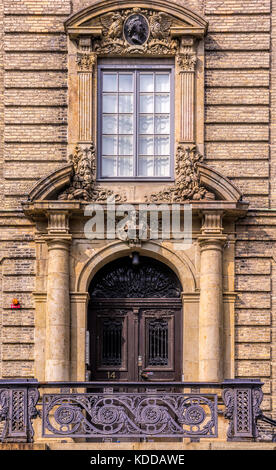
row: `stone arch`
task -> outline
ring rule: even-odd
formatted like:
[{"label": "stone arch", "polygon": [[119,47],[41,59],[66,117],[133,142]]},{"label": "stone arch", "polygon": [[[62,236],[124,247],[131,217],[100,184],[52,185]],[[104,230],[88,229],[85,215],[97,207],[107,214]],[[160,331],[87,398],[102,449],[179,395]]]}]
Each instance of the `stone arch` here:
[{"label": "stone arch", "polygon": [[[58,194],[68,187],[73,171],[73,164],[68,164],[52,172],[37,182],[28,194],[28,202],[32,202],[46,200],[57,200]],[[241,199],[242,194],[238,188],[227,178],[217,171],[204,164],[198,164],[200,179],[203,185],[216,195],[217,200],[237,202]]]},{"label": "stone arch", "polygon": [[142,8],[149,8],[153,10],[162,11],[174,16],[185,24],[187,28],[187,34],[191,33],[190,29],[192,29],[194,34],[202,35],[206,33],[208,24],[206,20],[198,14],[187,8],[174,2],[172,2],[165,0],[152,0],[150,4],[139,0],[133,0],[130,2],[123,0],[100,0],[102,1],[97,1],[88,7],[83,9],[72,15],[65,21],[65,28],[68,33],[73,34],[83,34],[89,31],[89,22],[94,18],[99,15],[117,10],[126,8],[129,9],[137,7]]},{"label": "stone arch", "polygon": [[148,241],[142,244],[142,246],[131,248],[125,243],[121,241],[117,241],[106,246],[99,251],[87,261],[76,280],[75,292],[87,292],[91,281],[95,274],[105,265],[114,260],[124,256],[128,256],[131,252],[136,251],[140,253],[141,255],[153,258],[158,260],[172,269],[178,277],[185,293],[191,293],[195,292],[197,288],[197,284],[195,268],[188,256],[182,252],[181,256],[177,254],[169,247],[161,245],[152,241]]}]

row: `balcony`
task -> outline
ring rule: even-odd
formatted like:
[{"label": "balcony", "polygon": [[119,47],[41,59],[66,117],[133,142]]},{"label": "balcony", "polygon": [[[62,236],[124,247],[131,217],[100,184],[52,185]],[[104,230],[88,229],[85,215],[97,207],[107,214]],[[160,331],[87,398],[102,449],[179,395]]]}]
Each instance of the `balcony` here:
[{"label": "balcony", "polygon": [[[276,423],[269,418],[264,417],[260,409],[263,396],[261,381],[253,379],[245,380],[226,380],[221,383],[161,382],[54,382],[40,383],[33,379],[0,380],[0,443],[27,443],[68,439],[72,442],[109,442],[125,439],[136,441],[145,441],[163,438],[180,441],[186,439],[197,442],[202,439],[218,439],[226,441],[256,441],[258,437],[257,421],[261,419],[272,425]],[[220,433],[226,428],[225,434]]]}]

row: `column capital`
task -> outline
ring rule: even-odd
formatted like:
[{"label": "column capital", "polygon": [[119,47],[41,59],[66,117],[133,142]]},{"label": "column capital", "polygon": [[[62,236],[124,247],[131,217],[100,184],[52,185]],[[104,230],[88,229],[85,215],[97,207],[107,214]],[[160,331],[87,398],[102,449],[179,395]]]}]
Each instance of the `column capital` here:
[{"label": "column capital", "polygon": [[229,237],[225,236],[221,235],[222,236],[200,236],[199,235],[198,240],[201,250],[206,250],[210,249],[211,250],[218,249],[222,251],[222,250],[225,246],[227,244],[228,238]]},{"label": "column capital", "polygon": [[57,249],[62,249],[69,250],[70,245],[72,240],[72,235],[71,235],[67,234],[69,235],[53,236],[46,236],[44,239],[46,242],[48,246],[48,250]]}]

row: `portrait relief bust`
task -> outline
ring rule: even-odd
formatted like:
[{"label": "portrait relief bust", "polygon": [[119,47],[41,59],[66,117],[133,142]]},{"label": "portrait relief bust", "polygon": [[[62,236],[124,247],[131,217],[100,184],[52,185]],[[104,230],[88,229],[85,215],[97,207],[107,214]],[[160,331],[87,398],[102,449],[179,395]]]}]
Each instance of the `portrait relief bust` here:
[{"label": "portrait relief bust", "polygon": [[135,14],[128,17],[124,25],[124,34],[126,39],[129,44],[134,45],[141,45],[145,43],[148,38],[149,30],[148,22],[144,16],[140,14]]}]

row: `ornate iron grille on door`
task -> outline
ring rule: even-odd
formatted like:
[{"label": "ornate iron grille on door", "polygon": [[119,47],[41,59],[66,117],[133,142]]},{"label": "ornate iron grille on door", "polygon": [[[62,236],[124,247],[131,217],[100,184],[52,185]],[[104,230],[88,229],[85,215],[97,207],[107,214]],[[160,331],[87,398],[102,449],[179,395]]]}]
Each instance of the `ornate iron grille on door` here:
[{"label": "ornate iron grille on door", "polygon": [[148,321],[148,364],[153,366],[158,365],[168,365],[168,320],[163,320],[156,319]]},{"label": "ornate iron grille on door", "polygon": [[122,361],[122,319],[108,318],[102,321],[102,354],[101,361],[102,365],[107,366],[120,366]]}]

